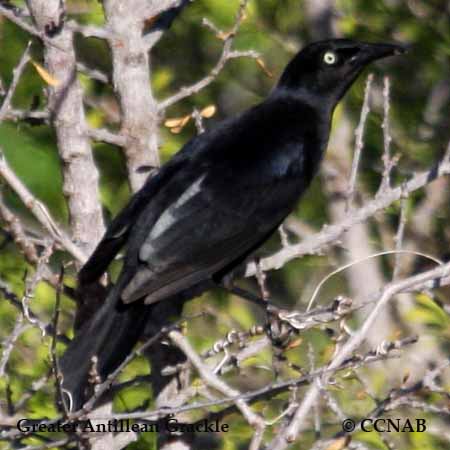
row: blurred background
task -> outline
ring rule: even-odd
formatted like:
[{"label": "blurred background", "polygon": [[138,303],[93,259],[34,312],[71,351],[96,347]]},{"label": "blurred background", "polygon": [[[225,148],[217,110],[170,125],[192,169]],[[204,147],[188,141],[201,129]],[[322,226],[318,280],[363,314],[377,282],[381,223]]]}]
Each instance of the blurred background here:
[{"label": "blurred background", "polygon": [[[343,37],[357,40],[399,42],[410,45],[409,53],[369,67],[374,77],[355,202],[359,207],[376,194],[383,172],[383,76],[391,77],[390,132],[392,137],[391,152],[400,158],[391,178],[397,185],[417,172],[427,170],[443,154],[450,138],[450,2],[442,0],[333,1],[329,0],[250,0],[233,48],[258,51],[260,59],[241,58],[229,61],[214,82],[202,91],[168,108],[160,124],[160,155],[165,162],[198,132],[193,119],[176,129],[164,125],[214,104],[213,115],[203,120],[206,129],[264,99],[293,55],[307,42],[330,37]],[[367,342],[376,346],[381,339],[418,334],[421,338],[416,347],[393,366],[378,363],[365,375],[375,397],[382,397],[405,376],[419,376],[426,369],[449,357],[450,327],[448,290],[442,289],[430,293],[400,296],[383,314]],[[223,31],[233,26],[239,1],[195,0],[180,14],[151,53],[152,90],[159,101],[207,75],[219,59],[223,43],[202,21],[205,17]],[[321,230],[324,224],[339,222],[345,215],[345,198],[354,149],[354,131],[359,121],[367,71],[350,91],[336,111],[327,156],[319,176],[284,227],[289,243],[297,242]],[[325,275],[344,264],[395,247],[394,239],[399,222],[400,205],[396,203],[363,224],[353,228],[320,255],[305,256],[267,274],[267,286],[274,304],[303,311],[315,288]],[[62,191],[62,178],[54,130],[38,120],[0,122],[0,145],[10,166],[36,197],[46,204],[56,221],[66,226],[68,215]],[[405,207],[407,219],[403,247],[448,261],[450,244],[450,192],[447,179],[441,178],[408,198]],[[186,332],[198,351],[205,351],[232,328],[244,330],[264,321],[261,311],[242,300],[218,291],[191,301],[185,308],[186,315],[204,311],[207,315],[189,322]],[[50,337],[42,337],[34,326],[22,332],[8,362],[8,377],[0,378],[0,406],[5,409],[8,394],[17,402],[48,370]],[[339,294],[362,300],[392,278],[395,257],[385,255],[356,265],[329,280],[318,295],[318,304],[328,304]],[[111,145],[96,143],[94,156],[101,175],[101,198],[107,222],[125,205],[130,194],[122,151]],[[80,73],[89,125],[119,130],[120,111],[111,86]],[[30,37],[9,21],[0,16],[0,89],[5,89],[11,82],[13,71]],[[34,269],[26,263],[5,227],[0,230],[0,278],[21,298],[24,293],[24,276]],[[45,82],[32,65],[28,65],[13,98],[14,107],[25,110],[45,108]],[[272,380],[270,350],[266,350],[246,362],[240,370],[228,378],[242,389],[261,386]],[[333,343],[329,335],[317,329],[302,335],[302,341],[288,356],[299,367],[308,367],[308,348],[314,348],[317,366],[329,359]],[[88,67],[110,75],[111,59],[107,45],[99,39],[76,37],[77,60]],[[434,431],[395,437],[404,449],[444,449],[450,446],[449,436],[442,434],[443,424]],[[67,1],[69,16],[80,23],[101,25],[105,21],[100,1]],[[54,416],[53,383],[48,383],[27,399],[26,410],[28,417]],[[373,398],[358,395],[358,381],[354,380],[350,390],[335,389],[344,411],[359,415],[373,407]],[[47,323],[51,319],[55,302],[55,290],[40,282],[31,303],[31,310]],[[152,401],[147,384],[130,387],[115,401],[117,411],[127,411]],[[249,435],[241,418],[233,416],[234,424],[224,440],[213,444],[217,448],[241,450]],[[39,226],[19,200],[0,179],[4,199],[31,231],[39,235]],[[0,296],[0,341],[4,342],[16,324],[17,310]],[[400,277],[434,266],[427,259],[401,255]],[[70,336],[74,310],[73,301],[64,297],[60,328]],[[122,374],[123,379],[149,370],[146,360],[138,359]],[[368,448],[388,448],[375,432],[364,436]],[[153,444],[154,436],[142,436],[130,449],[149,449]],[[278,234],[259,254],[268,256],[282,246]],[[67,268],[66,283],[74,285],[74,268]],[[42,61],[39,45],[33,45],[33,60]],[[257,291],[256,280],[244,280],[241,285]],[[51,261],[55,266],[68,259],[63,253]],[[277,411],[276,400],[267,410],[268,415]],[[356,314],[351,323],[356,328],[361,320]]]}]

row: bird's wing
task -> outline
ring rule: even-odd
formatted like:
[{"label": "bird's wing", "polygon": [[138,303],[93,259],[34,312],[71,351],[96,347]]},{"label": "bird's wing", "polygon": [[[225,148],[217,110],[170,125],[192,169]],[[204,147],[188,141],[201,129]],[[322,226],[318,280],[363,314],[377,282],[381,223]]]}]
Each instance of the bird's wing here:
[{"label": "bird's wing", "polygon": [[120,250],[127,242],[130,230],[140,213],[150,201],[160,190],[183,166],[188,158],[186,152],[179,152],[169,163],[162,167],[158,173],[148,179],[143,188],[133,195],[126,206],[113,220],[110,224],[106,232],[87,262],[83,266],[78,275],[78,278],[81,285],[85,285],[95,281],[102,275]]},{"label": "bird's wing", "polygon": [[212,173],[205,175],[199,174],[175,201],[162,212],[154,223],[140,247],[138,257],[139,262],[133,276],[121,294],[122,300],[127,303],[146,297],[146,303],[155,302],[187,289],[204,280],[208,279],[234,261],[239,260],[268,237],[285,215],[276,210],[269,216],[261,213],[265,203],[270,204],[276,203],[277,187],[278,183],[247,184],[245,178],[239,177],[236,185],[222,186]]}]

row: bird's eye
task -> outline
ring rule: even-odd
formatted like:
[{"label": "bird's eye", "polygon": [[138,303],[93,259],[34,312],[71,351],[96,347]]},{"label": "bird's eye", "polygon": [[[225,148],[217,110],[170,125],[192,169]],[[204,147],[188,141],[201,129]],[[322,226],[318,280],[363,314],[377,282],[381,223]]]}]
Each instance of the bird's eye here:
[{"label": "bird's eye", "polygon": [[338,58],[337,57],[336,53],[332,52],[333,51],[328,51],[324,54],[323,59],[323,60],[326,64],[331,65],[335,64],[336,63]]}]

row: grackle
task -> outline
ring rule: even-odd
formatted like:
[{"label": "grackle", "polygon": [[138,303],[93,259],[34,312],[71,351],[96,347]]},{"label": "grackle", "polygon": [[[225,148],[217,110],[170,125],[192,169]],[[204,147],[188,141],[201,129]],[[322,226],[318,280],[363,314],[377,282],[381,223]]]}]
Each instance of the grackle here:
[{"label": "grackle", "polygon": [[264,101],[192,139],[143,186],[111,223],[103,238],[79,274],[80,289],[97,281],[121,249],[126,248],[122,270],[101,308],[82,325],[60,361],[64,389],[70,394],[72,410],[81,407],[87,395],[94,356],[96,373],[102,380],[123,361],[141,336],[147,324],[155,320],[159,302],[190,298],[220,283],[226,276],[269,238],[295,206],[317,172],[327,146],[333,110],[365,66],[377,59],[405,52],[400,45],[363,43],[341,38],[312,43],[301,50],[287,66],[277,84]]}]

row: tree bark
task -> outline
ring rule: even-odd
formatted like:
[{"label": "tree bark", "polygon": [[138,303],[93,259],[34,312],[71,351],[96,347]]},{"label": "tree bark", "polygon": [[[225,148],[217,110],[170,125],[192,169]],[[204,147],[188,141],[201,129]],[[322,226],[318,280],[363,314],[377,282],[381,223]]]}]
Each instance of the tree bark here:
[{"label": "tree bark", "polygon": [[48,87],[48,100],[52,121],[56,131],[58,150],[62,163],[64,184],[63,192],[67,200],[72,238],[87,255],[91,253],[104,232],[104,226],[98,186],[99,175],[93,158],[84,111],[82,89],[77,79],[75,54],[73,44],[73,32],[64,26],[64,4],[58,0],[28,0],[28,7],[38,30],[48,38],[44,44],[45,67],[58,84]]}]

